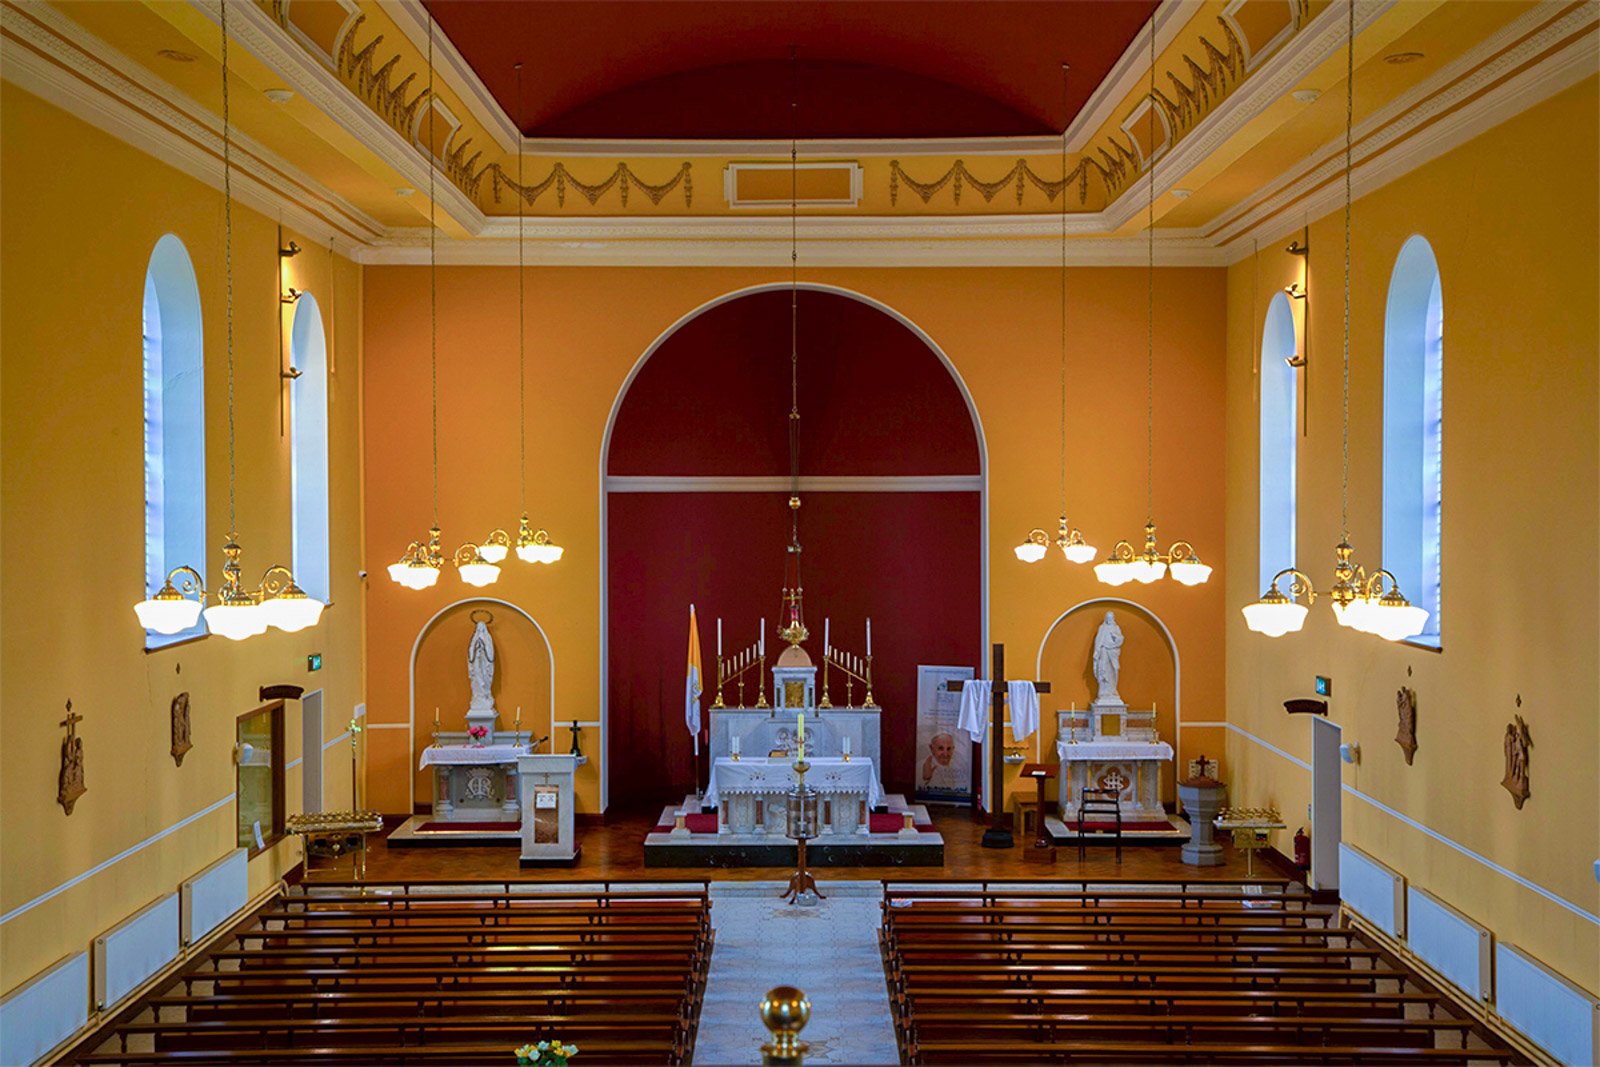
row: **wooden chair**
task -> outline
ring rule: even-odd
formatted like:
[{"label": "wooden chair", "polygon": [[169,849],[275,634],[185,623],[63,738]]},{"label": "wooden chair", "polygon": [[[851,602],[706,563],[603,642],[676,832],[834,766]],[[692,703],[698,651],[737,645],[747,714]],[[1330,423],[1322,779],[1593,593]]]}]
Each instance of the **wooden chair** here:
[{"label": "wooden chair", "polygon": [[[1114,837],[1117,862],[1121,861],[1122,835],[1122,819],[1120,807],[1119,791],[1114,788],[1086,788],[1081,791],[1079,801],[1077,839],[1080,862],[1084,858],[1088,834],[1093,833],[1111,833]],[[1088,829],[1092,821],[1111,821],[1115,827],[1114,831]]]}]

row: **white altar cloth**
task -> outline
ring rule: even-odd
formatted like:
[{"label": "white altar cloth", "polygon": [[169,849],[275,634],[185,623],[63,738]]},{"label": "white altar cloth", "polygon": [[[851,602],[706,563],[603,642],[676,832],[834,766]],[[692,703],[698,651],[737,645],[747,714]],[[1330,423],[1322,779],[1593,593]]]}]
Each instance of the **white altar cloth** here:
[{"label": "white altar cloth", "polygon": [[1058,758],[1064,761],[1085,760],[1109,761],[1120,760],[1171,760],[1174,750],[1165,742],[1134,742],[1111,739],[1057,743]]},{"label": "white altar cloth", "polygon": [[[798,780],[791,759],[747,758],[737,760],[722,758],[714,760],[709,787],[703,799],[704,806],[718,806],[721,794],[785,794]],[[869,809],[882,805],[884,795],[873,764],[869,758],[857,756],[847,761],[840,758],[820,758],[809,760],[806,783],[820,794],[852,793],[865,796]]]},{"label": "white altar cloth", "polygon": [[431,765],[446,766],[482,766],[515,765],[519,757],[529,753],[530,747],[526,744],[493,744],[483,746],[461,745],[430,746],[424,749],[419,761],[419,769],[425,769]]}]

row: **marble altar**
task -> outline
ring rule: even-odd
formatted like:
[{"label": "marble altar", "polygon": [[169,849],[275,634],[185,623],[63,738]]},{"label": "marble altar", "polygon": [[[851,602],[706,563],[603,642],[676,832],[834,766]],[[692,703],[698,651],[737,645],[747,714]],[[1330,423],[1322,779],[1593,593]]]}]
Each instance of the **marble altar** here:
[{"label": "marble altar", "polygon": [[[424,749],[419,759],[419,770],[433,768],[433,819],[441,821],[495,822],[516,822],[520,817],[518,759],[532,751],[528,743],[500,743],[481,745],[465,743],[440,743]],[[441,742],[449,735],[440,734]]]},{"label": "marble altar", "polygon": [[[718,832],[722,834],[756,834],[783,840],[785,835],[785,796],[797,781],[792,758],[714,759],[704,804],[719,807]],[[806,736],[808,769],[806,783],[820,794],[822,834],[868,834],[870,810],[883,803],[884,797],[874,761],[857,755],[849,759],[811,756],[812,728],[808,718]]]}]

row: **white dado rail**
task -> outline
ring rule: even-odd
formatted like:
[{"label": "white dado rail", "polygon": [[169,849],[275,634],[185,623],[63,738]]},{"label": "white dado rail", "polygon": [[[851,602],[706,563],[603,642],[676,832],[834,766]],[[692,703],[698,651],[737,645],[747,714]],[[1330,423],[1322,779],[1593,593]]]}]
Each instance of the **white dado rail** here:
[{"label": "white dado rail", "polygon": [[1418,887],[1408,886],[1404,877],[1351,845],[1340,843],[1342,907],[1389,937],[1461,994],[1464,1002],[1478,1004],[1487,1019],[1500,1022],[1560,1064],[1600,1064],[1600,1000],[1511,944],[1496,941],[1491,931]]}]

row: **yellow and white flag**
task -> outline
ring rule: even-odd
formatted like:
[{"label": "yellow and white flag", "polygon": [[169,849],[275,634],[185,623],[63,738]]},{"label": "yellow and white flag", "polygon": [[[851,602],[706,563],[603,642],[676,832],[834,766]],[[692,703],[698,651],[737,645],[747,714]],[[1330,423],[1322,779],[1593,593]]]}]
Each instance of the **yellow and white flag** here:
[{"label": "yellow and white flag", "polygon": [[703,676],[700,645],[694,605],[690,604],[686,689],[685,723],[694,740],[694,753],[698,757],[701,726],[701,714],[700,699],[703,692]]}]

